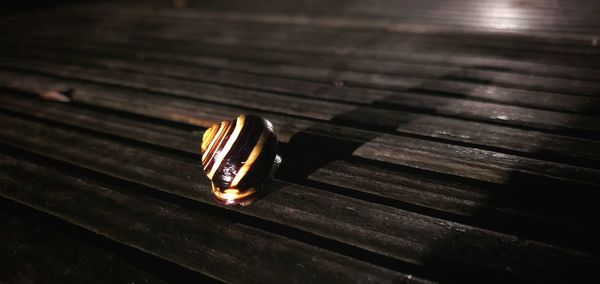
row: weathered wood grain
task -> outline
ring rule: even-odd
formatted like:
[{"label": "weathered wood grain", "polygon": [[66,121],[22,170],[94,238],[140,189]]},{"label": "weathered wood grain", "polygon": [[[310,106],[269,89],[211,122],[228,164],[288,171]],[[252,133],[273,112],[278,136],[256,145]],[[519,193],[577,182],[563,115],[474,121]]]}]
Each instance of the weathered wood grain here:
[{"label": "weathered wood grain", "polygon": [[[0,225],[2,229],[0,236],[0,260],[3,264],[0,268],[0,278],[7,283],[28,283],[43,282],[47,283],[104,282],[168,283],[176,278],[164,279],[154,273],[146,269],[153,266],[148,266],[150,256],[142,260],[138,257],[124,256],[122,251],[111,251],[100,241],[89,243],[90,236],[85,241],[72,234],[59,231],[47,224],[39,224],[39,218],[48,222],[48,218],[42,219],[38,215],[23,217],[15,206],[10,206],[6,201],[2,199],[2,213],[0,213]],[[188,274],[178,271],[183,275],[193,278]]]},{"label": "weathered wood grain", "polygon": [[[313,28],[331,28],[362,29],[372,31],[388,31],[422,33],[442,32],[449,31],[460,33],[468,32],[472,33],[485,32],[503,35],[520,34],[519,32],[527,32],[525,35],[564,38],[583,38],[578,36],[568,37],[567,30],[575,34],[576,26],[564,27],[557,29],[556,24],[544,28],[540,27],[532,28],[528,21],[524,20],[527,24],[513,24],[510,28],[511,32],[507,33],[493,25],[484,23],[480,20],[470,25],[455,23],[460,20],[451,21],[447,20],[438,23],[427,21],[427,17],[422,14],[418,16],[418,21],[403,18],[403,21],[397,21],[381,15],[377,17],[350,17],[341,13],[323,13],[323,9],[331,8],[337,11],[344,10],[342,4],[354,5],[350,3],[339,3],[324,6],[314,5],[321,8],[319,12],[310,9],[304,8],[309,14],[303,14],[280,5],[264,5],[262,10],[252,6],[253,13],[243,13],[230,9],[238,6],[232,6],[224,11],[214,11],[203,9],[178,9],[164,5],[138,5],[134,7],[127,5],[128,9],[112,5],[106,7],[120,12],[111,14],[115,16],[132,15],[141,15],[165,17],[174,17],[194,19],[205,18],[218,19],[222,21],[235,21],[243,23],[254,22],[259,22],[282,25],[301,25]],[[469,19],[463,15],[462,19]]]},{"label": "weathered wood grain", "polygon": [[[600,76],[593,68],[553,65],[547,65],[547,61],[538,63],[471,55],[452,54],[424,53],[420,50],[416,50],[408,52],[399,50],[382,54],[381,52],[374,54],[368,50],[362,50],[355,47],[351,50],[341,49],[320,50],[328,52],[322,55],[314,54],[302,54],[306,59],[303,63],[323,64],[320,62],[332,62],[330,66],[352,68],[358,71],[380,72],[395,72],[397,63],[410,63],[426,66],[463,68],[486,71],[507,71],[512,73],[533,74],[540,76],[546,76],[579,80],[599,80]],[[102,33],[90,38],[88,33],[78,37],[69,37],[56,31],[49,31],[45,33],[30,33],[24,38],[22,34],[18,41],[31,41],[31,36],[43,39],[66,42],[76,42],[82,46],[77,48],[84,48],[86,44],[93,43],[112,46],[122,44],[133,45],[138,44],[125,38],[113,37],[106,37]],[[256,54],[250,57],[265,57],[287,62],[287,57],[295,55],[285,50],[275,50],[271,49],[263,51],[255,48],[237,48],[234,53],[229,53],[230,58],[238,53],[245,54]],[[195,43],[200,48],[194,51],[199,52],[207,52],[208,48],[213,54],[221,49],[230,50],[236,46],[216,44],[216,49],[209,44]],[[344,56],[344,60],[333,60],[330,56]],[[160,46],[154,45],[145,45],[145,48],[156,49]],[[352,52],[352,57],[347,56],[348,52]],[[8,41],[17,40],[13,38],[7,38]],[[14,33],[7,30],[6,35]],[[161,48],[165,43],[161,42]]]},{"label": "weathered wood grain", "polygon": [[[118,14],[112,13],[117,23],[105,23],[111,25],[118,25],[118,20],[135,20],[153,18],[143,27],[156,26],[167,21],[172,26],[178,23],[205,23],[211,21],[224,25],[269,26],[275,28],[286,27],[291,30],[302,28],[307,28],[307,25],[298,24],[295,20],[299,16],[292,11],[259,13],[279,20],[279,23],[272,23],[268,21],[255,20],[251,17],[237,17],[221,9],[208,9],[202,6],[201,10],[187,8],[184,17],[176,17],[152,11],[130,10]],[[96,22],[100,19],[105,19],[109,14],[106,7],[101,10],[88,8],[87,10],[62,9],[50,15],[40,15],[46,19],[58,21],[65,18],[82,23],[90,22]],[[522,47],[516,43],[527,42],[561,43],[568,42],[583,45],[581,38],[572,39],[566,38],[562,41],[557,41],[552,37],[531,37],[527,38],[523,35],[514,34],[495,34],[496,37],[503,37],[511,40],[501,43],[497,47]],[[391,21],[398,20],[399,16],[405,21],[409,19],[432,20],[425,15],[416,16],[409,13],[404,15],[405,10],[398,10],[392,15],[381,14],[376,17],[355,11],[348,14],[344,13],[345,17],[378,18],[384,18]],[[589,25],[589,20],[576,22],[577,19],[569,19],[571,23],[569,27],[571,31],[576,30],[592,32],[594,27]],[[452,31],[456,35],[448,41],[469,37],[474,35],[457,31]],[[534,22],[541,27],[552,27],[554,23],[549,24],[542,19],[538,19]],[[392,36],[399,33],[406,33],[401,30],[384,30],[379,32],[386,32]],[[321,30],[312,29],[313,32],[321,32],[325,30],[336,30],[323,24]],[[447,26],[449,18],[429,22],[438,26],[442,20]],[[464,17],[452,18],[452,24],[469,19]],[[223,20],[214,16],[226,13],[228,20]],[[485,43],[486,38],[481,38],[473,42]],[[531,49],[535,48],[544,50],[550,46],[540,47],[530,46]],[[355,29],[355,33],[365,33],[365,30]],[[429,36],[428,40],[433,41],[440,40]],[[500,17],[497,21],[505,21],[508,19]],[[491,37],[491,35],[483,33],[482,37]],[[473,21],[470,25],[476,24],[482,21]],[[342,11],[338,11],[335,16],[340,16]],[[14,17],[12,21],[18,21],[19,17]],[[181,14],[179,10],[169,11]],[[81,17],[82,13],[86,13],[86,17]],[[253,12],[258,12],[255,5]],[[269,27],[262,27],[262,32]],[[200,27],[189,27],[193,30]],[[486,47],[494,47],[489,43]],[[422,37],[421,33],[415,34]],[[407,36],[415,36],[414,33]],[[120,9],[113,7],[109,9]],[[466,41],[472,44],[473,41]],[[287,17],[288,22],[284,22]],[[493,16],[489,15],[491,20]]]},{"label": "weathered wood grain", "polygon": [[[574,253],[535,242],[521,243],[515,238],[446,221],[344,197],[277,182],[273,186],[278,189],[269,194],[249,208],[232,208],[236,211],[306,230],[316,234],[361,247],[397,259],[418,265],[444,263],[444,269],[466,269],[473,271],[495,269],[489,262],[503,263],[501,267],[508,265],[515,277],[522,273],[535,277],[548,277],[549,270],[562,274],[555,269],[564,269],[564,258]],[[204,180],[198,165],[160,155],[97,137],[87,137],[83,134],[47,125],[42,126],[26,120],[3,116],[3,123],[10,126],[7,131],[2,133],[2,138],[5,143],[87,168],[205,203],[213,204],[206,183],[198,182]],[[574,269],[585,271],[595,262],[586,263],[580,254],[576,253],[568,263],[580,263]],[[517,251],[535,255],[549,263],[545,264],[537,262],[534,266],[522,257],[515,258]],[[15,129],[30,128],[26,138]],[[444,253],[431,253],[430,248],[443,249]],[[50,139],[56,143],[51,144],[39,143]],[[471,257],[466,258],[460,257],[468,251]],[[441,240],[452,240],[451,244],[444,244]],[[405,232],[418,233],[418,238]],[[94,149],[93,154],[83,149]],[[460,240],[456,239],[456,234],[460,234]],[[533,271],[540,271],[536,275],[532,275]],[[493,252],[502,252],[499,256]]]},{"label": "weathered wood grain", "polygon": [[[482,8],[490,8],[499,7],[497,3],[486,1],[463,1],[457,2],[452,5],[444,5],[444,9],[437,9],[431,12],[430,5],[434,3],[441,3],[437,1],[424,3],[419,1],[406,1],[400,4],[393,1],[372,1],[368,3],[353,3],[349,5],[340,7],[335,3],[324,3],[325,7],[339,7],[336,11],[348,16],[353,15],[361,15],[365,17],[412,15],[413,17],[426,19],[434,16],[451,19],[462,17],[463,21],[477,22],[477,19],[463,17],[467,15],[479,15]],[[592,15],[595,7],[590,7],[590,10],[583,10],[575,6],[564,6],[559,3],[549,2],[538,2],[530,1],[526,4],[518,3],[514,6],[523,12],[512,16],[507,13],[490,14],[490,18],[501,19],[511,16],[519,19],[525,19],[534,23],[543,23],[550,22],[554,24],[555,19],[564,19],[568,24],[577,23],[585,24],[589,26],[598,25],[597,19],[590,19],[586,17]],[[217,11],[236,9],[254,8],[259,11],[277,11],[290,13],[297,11],[280,1],[265,1],[256,5],[251,5],[243,1],[208,1],[204,3],[186,3],[182,8],[199,9],[207,9]],[[69,7],[61,7],[60,11],[101,11],[110,8],[119,8],[128,7],[132,5],[123,5],[118,2],[105,2],[92,5]],[[313,14],[329,14],[336,13],[313,4],[320,1],[306,1],[306,7],[302,7],[302,11]],[[150,2],[146,1],[142,7],[148,8],[153,7],[159,7],[176,12],[172,5],[167,5],[163,2],[158,1]],[[590,2],[589,1],[574,1],[574,3],[581,4]],[[422,13],[429,10],[432,14]],[[574,17],[578,15],[585,17]]]},{"label": "weathered wood grain", "polygon": [[[107,12],[88,12],[84,18],[80,13],[71,13],[40,15],[41,19],[54,22],[53,26],[47,26],[36,23],[22,21],[17,23],[23,25],[23,31],[28,33],[42,31],[52,32],[59,29],[80,35],[82,27],[90,31],[102,31],[105,35],[115,31],[132,34],[143,34],[151,30],[168,30],[170,33],[160,33],[148,34],[155,38],[165,36],[177,36],[182,39],[186,35],[207,38],[212,35],[231,36],[236,38],[257,39],[274,39],[307,43],[313,45],[321,39],[336,37],[336,41],[327,45],[332,47],[341,46],[355,46],[360,48],[367,47],[375,52],[408,49],[414,49],[420,46],[432,51],[437,49],[442,52],[457,49],[462,53],[474,50],[486,50],[488,54],[500,51],[522,51],[545,53],[590,55],[599,53],[588,40],[559,41],[548,38],[537,38],[518,36],[486,34],[466,34],[458,32],[447,32],[441,31],[434,37],[430,35],[417,33],[388,31],[379,31],[375,33],[358,29],[351,32],[341,33],[339,29],[333,29],[327,28],[316,30],[306,26],[293,24],[285,25],[280,25],[258,21],[224,21],[210,17],[195,17],[191,18],[162,16],[157,14],[112,14],[112,21],[106,21]],[[76,20],[81,25],[75,26],[67,24]],[[379,44],[363,44],[369,40],[372,43],[376,38]],[[219,14],[214,11],[204,11],[203,14]],[[136,30],[125,30],[135,24]],[[445,49],[439,49],[442,42]],[[494,44],[495,39],[500,41]],[[292,14],[290,18],[296,17]]]},{"label": "weathered wood grain", "polygon": [[[476,145],[503,149],[527,155],[533,155],[539,152],[544,153],[543,158],[561,162],[594,167],[600,159],[599,146],[597,142],[533,131],[522,130],[479,123],[413,114],[406,114],[405,121],[410,122],[399,127],[399,132],[434,138],[442,138],[454,141],[464,142]],[[7,109],[25,109],[30,113],[35,113],[49,119],[64,117],[63,121],[74,121],[73,115],[68,112],[74,110],[64,106],[50,104],[44,108],[40,108],[30,101],[21,99],[12,95],[0,99]],[[167,127],[157,128],[151,123],[138,122],[144,128],[157,129],[157,132],[172,133],[172,138],[159,140],[172,146],[174,145],[192,152],[198,151],[196,145],[181,137],[186,137],[185,132],[178,132]],[[105,116],[101,114],[96,114],[92,112],[85,112],[75,117],[82,123],[89,121],[87,115],[91,119]],[[357,133],[356,138],[347,137],[352,141],[367,141],[376,134],[366,135],[361,139],[361,133]],[[218,118],[207,115],[200,126],[207,127],[210,123]],[[128,132],[135,136],[137,124],[122,132],[126,136]],[[223,109],[223,114],[232,113],[220,106],[214,105],[210,109],[218,110]],[[144,110],[150,107],[137,105],[138,109]],[[570,151],[576,147],[584,151]],[[117,129],[122,126],[117,123],[113,129]],[[132,111],[132,109],[120,107],[125,111]],[[143,112],[135,112],[146,116],[150,115]],[[165,108],[163,112],[168,113],[169,109]],[[179,121],[181,120],[166,118],[170,120]],[[277,131],[287,131],[285,128]],[[200,139],[199,133],[195,139]],[[43,89],[43,84],[38,87]],[[202,112],[207,114],[207,109]],[[290,138],[282,138],[287,141]]]},{"label": "weathered wood grain", "polygon": [[[72,176],[61,171],[24,161],[8,158],[3,154],[2,163],[2,196],[68,221],[98,234],[191,269],[228,282],[243,282],[249,280],[264,282],[277,282],[282,281],[301,282],[328,278],[332,281],[356,281],[393,282],[403,280],[420,281],[416,278],[407,278],[399,274],[279,236],[224,218],[205,213],[197,209],[165,202],[130,191],[120,189],[115,185],[107,185],[80,175]],[[270,273],[274,270],[286,273]]]},{"label": "weathered wood grain", "polygon": [[[591,229],[596,221],[593,217],[595,194],[589,195],[578,191],[579,187],[566,184],[564,185],[542,180],[522,179],[515,176],[505,185],[497,187],[474,184],[460,180],[456,181],[435,177],[428,173],[412,173],[364,164],[359,162],[335,161],[319,168],[308,176],[308,180],[315,182],[314,186],[334,186],[333,191],[362,197],[371,201],[406,208],[441,218],[457,220],[464,223],[569,247],[585,250],[591,250],[596,237]],[[564,194],[571,190],[577,190],[578,194]],[[560,233],[555,232],[560,227]]]},{"label": "weathered wood grain", "polygon": [[[364,158],[400,164],[441,173],[451,174],[498,183],[503,183],[515,172],[568,180],[577,182],[593,184],[598,177],[595,170],[542,161],[491,151],[425,140],[340,127],[332,127],[328,125],[310,121],[302,121],[280,116],[265,114],[277,126],[281,141],[287,141],[300,133],[308,133],[323,136],[323,132],[337,141],[346,140],[360,142],[353,154]],[[190,102],[180,103],[164,98],[162,102],[143,100],[147,106],[141,107],[139,99],[137,103],[122,96],[128,92],[121,92],[116,96],[114,88],[105,89],[80,85],[72,85],[66,88],[77,88],[76,100],[101,106],[121,109],[125,108],[132,112],[144,115],[150,114],[148,110],[157,105],[173,105],[170,113],[154,110],[160,117],[207,127],[217,121],[237,116],[241,110],[235,109],[218,111],[212,108],[205,113],[214,113],[216,117],[199,113],[198,110],[206,107],[205,103],[196,102],[194,108]],[[14,88],[27,90],[44,88],[55,84],[35,86],[36,81],[21,82],[14,80],[7,80]],[[65,89],[65,86],[57,85],[55,89]],[[141,92],[133,96],[145,96]],[[17,79],[22,81],[26,77],[21,76]],[[117,104],[115,100],[123,101]]]},{"label": "weathered wood grain", "polygon": [[[528,95],[553,98],[559,101],[567,101],[558,92],[597,96],[600,86],[595,82],[568,79],[548,78],[530,75],[522,75],[511,72],[475,69],[465,66],[450,67],[446,66],[432,66],[425,64],[350,59],[341,61],[336,58],[300,53],[290,53],[287,47],[285,52],[275,50],[222,45],[211,43],[200,44],[195,41],[191,42],[168,38],[169,44],[164,44],[164,40],[130,39],[117,36],[100,40],[96,37],[79,38],[69,37],[65,38],[62,32],[54,38],[49,38],[44,41],[22,38],[9,38],[7,43],[14,41],[31,44],[30,49],[69,47],[71,52],[92,51],[104,56],[108,53],[129,53],[129,58],[140,58],[144,52],[163,52],[163,58],[169,58],[165,53],[177,52],[181,55],[220,57],[229,63],[222,67],[247,72],[316,80],[345,80],[351,85],[401,92],[417,87],[431,92],[459,94],[463,96],[508,103],[536,106],[536,102],[531,100],[527,101]],[[245,61],[257,61],[261,63],[252,67]],[[552,106],[552,99],[537,104]],[[212,61],[204,59],[204,64],[215,64],[214,57]],[[353,51],[347,51],[346,57],[354,57]],[[585,74],[596,74],[592,69]],[[199,57],[196,62],[202,63]],[[509,97],[508,92],[515,95]]]},{"label": "weathered wood grain", "polygon": [[[495,220],[511,220],[509,225],[493,229],[512,232],[563,245],[577,247],[583,246],[588,248],[595,238],[594,232],[587,232],[590,225],[583,217],[590,215],[594,207],[593,197],[582,194],[564,196],[564,189],[544,191],[546,206],[530,207],[529,202],[536,199],[538,191],[529,189],[527,184],[521,184],[513,181],[505,188],[487,188],[481,185],[470,185],[462,181],[454,181],[429,177],[425,174],[414,174],[361,164],[336,161],[324,165],[312,173],[307,173],[306,180],[294,176],[301,172],[303,167],[302,163],[316,163],[331,151],[308,154],[302,153],[303,158],[297,159],[300,153],[291,153],[295,146],[284,144],[285,170],[278,178],[300,184],[312,181],[340,187],[343,194],[347,189],[369,194],[366,199],[373,202],[371,195],[386,198],[380,201],[388,205],[390,200],[427,208],[467,218],[460,221],[487,227]],[[14,96],[4,100],[0,97],[0,106],[11,112],[18,112],[42,119],[84,128],[196,155],[199,154],[198,145],[201,140],[201,132],[182,129],[178,130],[142,121],[143,117],[133,120],[122,115],[102,113],[60,104],[46,104],[41,109],[35,100],[27,100]],[[573,242],[570,238],[551,233],[557,226],[561,226],[565,232],[580,232],[578,242]],[[497,197],[514,194],[523,200],[517,204]],[[557,212],[554,206],[562,206],[566,211]],[[524,226],[518,226],[526,222],[530,229],[523,230]],[[572,223],[573,218],[580,218],[577,224]],[[549,181],[539,181],[540,185]],[[553,181],[555,187],[559,186]]]},{"label": "weathered wood grain", "polygon": [[[23,24],[23,31],[32,31],[49,30],[58,28],[76,32],[78,27],[84,27],[90,29],[102,27],[111,31],[124,29],[129,25],[136,24],[137,29],[131,32],[145,32],[151,29],[168,29],[172,32],[180,34],[210,35],[225,34],[240,37],[254,36],[254,38],[292,39],[303,36],[309,40],[327,36],[335,36],[337,40],[329,45],[354,44],[361,44],[365,38],[374,39],[374,32],[357,29],[347,33],[340,33],[340,29],[311,29],[301,25],[278,25],[255,21],[250,22],[224,21],[217,19],[198,17],[191,18],[185,17],[173,17],[132,13],[116,15],[112,15],[111,21],[106,21],[107,12],[97,10],[88,12],[83,16],[83,11],[65,11],[61,13],[45,14],[38,15],[41,19],[54,22],[51,27],[14,18],[6,22]],[[368,46],[374,50],[383,50],[392,48],[397,44],[402,44],[402,39],[411,42],[443,43],[453,45],[463,44],[463,47],[483,47],[491,49],[526,50],[534,50],[542,52],[560,52],[589,54],[597,51],[585,40],[565,39],[559,40],[549,37],[532,37],[513,35],[450,33],[440,33],[435,38],[426,34],[389,31],[380,31],[376,33],[380,42],[388,43],[391,45],[374,45]],[[80,23],[77,28],[67,24],[74,21]],[[503,40],[494,45],[494,38]],[[217,10],[208,13],[219,13]],[[271,37],[262,37],[269,34]]]},{"label": "weathered wood grain", "polygon": [[[259,68],[251,67],[252,63],[232,62],[234,71],[215,69],[229,66],[214,65],[215,61],[208,61],[208,66],[185,66],[163,62],[150,62],[146,59],[140,61],[138,56],[131,52],[124,59],[105,58],[110,51],[96,47],[97,51],[92,51],[91,55],[74,55],[85,48],[70,49],[66,54],[63,49],[56,53],[47,50],[57,47],[52,45],[32,46],[20,46],[17,52],[6,51],[11,58],[18,56],[31,59],[38,58],[47,61],[57,61],[72,65],[83,65],[144,74],[157,75],[208,82],[295,95],[347,102],[389,104],[426,110],[436,109],[437,106],[450,104],[458,98],[473,99],[485,102],[492,102],[543,109],[571,112],[595,113],[600,103],[600,97],[576,97],[562,94],[512,89],[491,85],[433,79],[421,79],[374,74],[368,76],[364,73],[309,68],[285,67],[289,65],[271,64]],[[459,78],[474,71],[457,69],[452,72],[448,71],[440,76]],[[511,77],[509,81],[518,82],[538,79],[529,77],[521,78],[514,78],[513,74],[486,75],[496,78]],[[282,75],[281,69],[292,70],[289,76],[322,81],[317,82],[276,77]],[[562,82],[556,84],[575,91],[577,82],[570,81]],[[342,88],[333,86],[331,81],[341,80],[346,85]],[[321,62],[324,60],[310,60],[304,59],[299,62]],[[542,79],[536,85],[549,86]],[[365,89],[372,86],[379,89]],[[369,66],[379,66],[379,64],[369,64]],[[550,87],[555,93],[558,89]],[[409,66],[408,70],[416,69]],[[313,77],[308,74],[318,75]]]},{"label": "weathered wood grain", "polygon": [[[89,2],[0,12],[0,207],[0,222],[9,234],[1,235],[0,258],[19,257],[0,269],[0,283],[45,274],[43,280],[97,282],[102,279],[177,282],[326,282],[584,282],[600,265],[596,214],[600,180],[600,48],[598,4],[585,0],[566,3],[543,1],[410,0],[334,1],[304,0],[291,5],[285,1],[267,0],[257,3],[240,0],[174,1],[134,0]],[[264,196],[250,207],[222,207],[215,204],[199,162],[199,140],[206,126],[242,113],[254,113],[270,119],[279,133],[279,148],[284,160]],[[103,270],[67,270],[78,266],[107,268]],[[47,102],[49,93],[70,103]],[[47,234],[47,242],[37,242],[34,235]]]},{"label": "weathered wood grain", "polygon": [[[281,112],[319,119],[330,120],[335,117],[346,120],[355,120],[359,124],[379,127],[396,128],[403,114],[394,111],[369,107],[359,107],[349,104],[333,102],[325,102],[309,98],[287,97],[265,92],[244,90],[199,82],[125,72],[111,71],[78,66],[69,66],[40,62],[26,62],[16,63],[12,60],[4,60],[0,64],[24,70],[38,70],[51,75],[58,75],[68,80],[72,77],[104,83],[115,84],[130,87],[220,103],[246,107],[273,112]],[[450,103],[443,104],[435,108],[436,113],[453,115],[461,117],[491,121],[495,123],[538,128],[558,131],[573,132],[594,136],[600,129],[600,123],[598,117],[529,109],[465,100],[457,100]],[[388,98],[381,100],[386,102],[405,101],[401,99]]]}]

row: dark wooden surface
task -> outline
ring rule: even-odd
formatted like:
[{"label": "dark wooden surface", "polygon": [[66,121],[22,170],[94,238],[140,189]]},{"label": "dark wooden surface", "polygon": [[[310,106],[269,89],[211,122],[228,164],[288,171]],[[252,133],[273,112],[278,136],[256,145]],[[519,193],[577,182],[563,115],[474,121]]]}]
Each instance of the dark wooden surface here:
[{"label": "dark wooden surface", "polygon": [[[58,283],[303,282],[460,282],[469,281],[578,282],[597,275],[600,264],[598,204],[600,190],[600,6],[593,1],[386,1],[226,1],[90,1],[7,11],[0,20],[0,176],[0,283]],[[265,196],[248,207],[221,207],[214,202],[199,162],[202,131],[217,121],[234,118],[241,113],[259,114],[274,122],[284,162]],[[60,92],[72,99],[67,104],[40,99],[41,93]]]}]

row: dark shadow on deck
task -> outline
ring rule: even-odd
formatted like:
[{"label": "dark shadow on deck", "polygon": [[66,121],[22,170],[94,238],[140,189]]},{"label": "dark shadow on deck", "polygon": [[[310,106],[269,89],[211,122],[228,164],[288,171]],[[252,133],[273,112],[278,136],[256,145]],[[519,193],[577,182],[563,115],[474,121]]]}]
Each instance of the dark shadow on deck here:
[{"label": "dark shadow on deck", "polygon": [[[516,236],[515,242],[525,245],[532,239],[596,255],[600,250],[597,240],[600,236],[595,229],[598,220],[593,218],[600,191],[596,186],[531,175],[518,171],[511,173],[504,185],[461,178],[452,177],[452,184],[463,184],[466,191],[476,188],[489,196],[484,208],[476,209],[467,216],[453,214],[442,209],[434,209],[353,190],[329,185],[309,180],[310,175],[333,161],[355,161],[395,171],[407,172],[435,182],[443,182],[450,177],[432,172],[371,161],[354,157],[354,151],[379,136],[366,137],[363,141],[351,141],[316,134],[320,129],[308,129],[295,135],[281,148],[285,158],[277,177],[287,181],[309,185],[341,194],[422,214]],[[460,232],[439,240],[434,247],[429,247],[425,268],[413,267],[405,263],[400,266],[424,277],[435,275],[434,279],[455,281],[476,280],[496,282],[543,279],[554,282],[582,280],[591,275],[593,270],[586,261],[572,262],[553,259],[540,259],[545,252],[515,251],[505,251],[505,244],[493,242],[474,244]],[[386,110],[403,109],[397,106],[389,105],[385,98],[364,107],[360,107],[334,117],[329,121],[338,125],[392,133],[401,125],[410,121],[378,116],[376,109]],[[406,90],[406,92],[436,94],[427,91],[427,84]],[[526,155],[544,159],[547,153],[531,152]],[[393,269],[399,266],[395,263],[379,264]],[[439,80],[457,79],[452,74],[448,74]],[[506,253],[516,254],[504,256],[507,262],[495,258]],[[345,79],[333,76],[332,81],[337,82]],[[446,142],[462,146],[462,142]],[[437,140],[429,137],[418,137],[427,140]],[[478,82],[491,85],[494,81]],[[459,99],[466,95],[454,94]],[[520,165],[514,164],[513,169],[519,169]],[[529,267],[520,267],[516,265],[529,265]]]}]

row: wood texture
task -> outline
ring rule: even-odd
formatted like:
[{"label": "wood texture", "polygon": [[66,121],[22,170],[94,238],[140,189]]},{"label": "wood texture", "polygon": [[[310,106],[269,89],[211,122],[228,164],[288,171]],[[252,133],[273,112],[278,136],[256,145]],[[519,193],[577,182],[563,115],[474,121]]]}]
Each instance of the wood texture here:
[{"label": "wood texture", "polygon": [[[105,185],[100,185],[98,181],[88,181],[80,175],[73,177],[23,161],[16,161],[3,156],[3,197],[19,202],[39,210],[59,217],[114,240],[176,263],[193,270],[206,273],[214,277],[231,282],[246,281],[250,279],[273,282],[282,280],[304,282],[313,277],[341,281],[362,277],[369,281],[391,281],[402,277],[364,263],[360,263],[350,259],[334,255],[321,254],[322,259],[315,259],[310,246],[292,240],[267,233],[251,227],[174,204],[170,204],[132,192],[113,190]],[[264,267],[267,262],[271,268],[280,270],[285,267],[291,269],[284,274],[274,274],[258,267]],[[20,174],[27,176],[29,181],[15,178]],[[322,270],[324,273],[317,274],[315,269]],[[274,258],[273,262],[267,260],[267,256]],[[252,240],[251,247],[244,244]],[[246,271],[256,271],[251,276]],[[280,267],[273,267],[274,263],[279,263]],[[96,206],[89,208],[90,201]],[[256,259],[259,250],[261,257]],[[304,269],[312,272],[307,274]],[[341,272],[336,269],[346,270]]]},{"label": "wood texture", "polygon": [[[600,41],[597,3],[581,0],[570,3],[539,1],[328,1],[303,0],[292,4],[284,1],[133,1],[89,2],[5,13],[0,23],[0,222],[4,228],[0,258],[17,260],[0,269],[0,282],[25,282],[42,278],[52,282],[230,282],[234,283],[329,282],[421,283],[438,282],[579,282],[593,276],[600,265],[597,224],[600,177]],[[226,207],[215,203],[201,164],[201,143],[204,131],[216,122],[233,119],[242,113],[261,115],[273,122],[283,162],[265,194],[248,207]]]}]

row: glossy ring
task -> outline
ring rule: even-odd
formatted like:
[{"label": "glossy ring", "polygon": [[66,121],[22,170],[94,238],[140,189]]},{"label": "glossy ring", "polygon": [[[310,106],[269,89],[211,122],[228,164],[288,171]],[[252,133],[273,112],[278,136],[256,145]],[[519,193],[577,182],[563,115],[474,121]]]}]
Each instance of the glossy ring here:
[{"label": "glossy ring", "polygon": [[264,185],[271,177],[281,160],[277,153],[277,138],[271,122],[264,118],[254,115],[240,115],[235,120],[223,121],[213,125],[204,132],[201,145],[203,170],[211,181],[213,196],[218,203],[226,205],[247,205],[253,202],[261,192]]}]

